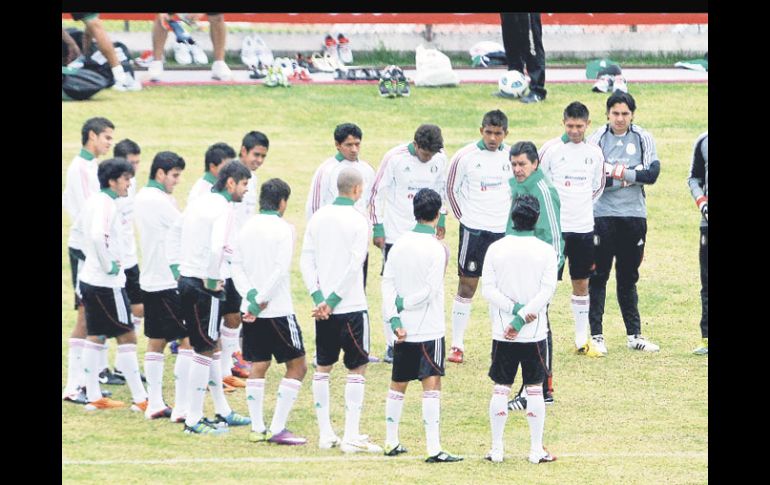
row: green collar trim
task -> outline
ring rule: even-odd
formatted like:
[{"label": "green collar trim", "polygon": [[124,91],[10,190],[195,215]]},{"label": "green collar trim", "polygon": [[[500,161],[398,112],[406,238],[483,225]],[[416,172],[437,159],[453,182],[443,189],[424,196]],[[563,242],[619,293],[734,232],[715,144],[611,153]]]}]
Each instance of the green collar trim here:
[{"label": "green collar trim", "polygon": [[346,159],[345,158],[339,151],[338,151],[336,155],[335,154],[335,159],[340,162]]},{"label": "green collar trim", "polygon": [[281,216],[278,211],[274,210],[261,210],[260,208],[259,212],[260,214],[267,215],[274,215],[280,217],[282,217]]},{"label": "green collar trim", "polygon": [[204,180],[212,184],[213,185],[216,181],[217,179],[218,178],[209,171],[206,171],[203,177],[203,181]]},{"label": "green collar trim", "polygon": [[225,190],[224,190],[220,192],[214,192],[224,197],[228,202],[232,202],[232,195]]},{"label": "green collar trim", "polygon": [[[488,151],[485,144],[484,143],[483,138],[479,140],[476,145],[480,150],[486,150]],[[504,149],[504,145],[502,142],[496,151],[501,151]]]},{"label": "green collar trim", "polygon": [[434,235],[436,232],[434,228],[432,226],[424,224],[418,223],[412,230],[413,232],[426,234],[430,234]]},{"label": "green collar trim", "polygon": [[413,156],[417,156],[415,147],[413,142],[410,142],[407,146],[409,153]]},{"label": "green collar trim", "polygon": [[79,156],[84,159],[90,161],[96,158],[96,156],[84,148],[81,148],[81,150]]},{"label": "green collar trim", "polygon": [[509,180],[511,188],[514,188],[518,186],[530,189],[536,185],[539,181],[543,179],[542,171],[536,168],[528,178],[521,182],[518,182],[515,177],[511,177]]},{"label": "green collar trim", "polygon": [[147,183],[146,187],[149,187],[158,189],[164,192],[165,193],[166,191],[165,186],[153,179],[152,179]]},{"label": "green collar trim", "polygon": [[565,132],[561,137],[561,141],[565,144],[569,143],[570,140],[568,135]]},{"label": "green collar trim", "polygon": [[534,237],[534,230],[522,231],[518,230],[514,228],[511,232],[512,235],[515,236],[521,237],[530,236]]},{"label": "green collar trim", "polygon": [[108,195],[113,200],[118,198],[118,194],[114,191],[112,189],[106,188],[105,189],[101,189],[101,193],[102,192]]},{"label": "green collar trim", "polygon": [[351,199],[346,197],[340,196],[333,201],[333,205],[350,206],[352,206],[356,203]]}]

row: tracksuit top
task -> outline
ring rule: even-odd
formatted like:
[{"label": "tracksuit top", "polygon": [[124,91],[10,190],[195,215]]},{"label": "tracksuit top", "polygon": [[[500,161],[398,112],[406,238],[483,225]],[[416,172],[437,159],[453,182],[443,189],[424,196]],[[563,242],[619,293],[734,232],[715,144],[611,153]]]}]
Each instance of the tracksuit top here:
[{"label": "tracksuit top", "polygon": [[143,291],[154,292],[177,288],[177,282],[172,273],[166,253],[166,240],[169,229],[177,222],[181,215],[174,198],[166,192],[162,184],[152,180],[144,188],[140,189],[135,198],[134,204],[134,215],[139,234],[142,256],[140,276],[140,286]]},{"label": "tracksuit top", "polygon": [[67,169],[65,187],[62,196],[62,204],[69,214],[71,223],[68,239],[68,247],[82,250],[85,244],[83,235],[77,222],[79,216],[86,202],[90,196],[100,191],[100,185],[98,181],[97,173],[99,160],[84,148],[82,148],[79,155],[75,156]]},{"label": "tracksuit top", "polygon": [[[688,179],[687,180],[693,199],[697,201],[702,196],[708,197],[708,131],[699,136],[694,145],[694,149],[693,158]],[[708,227],[708,222],[702,215],[701,220],[701,226]]]},{"label": "tracksuit top", "polygon": [[236,216],[236,223],[238,228],[242,228],[252,215],[256,214],[257,203],[259,190],[257,175],[252,171],[247,183],[247,190],[241,202],[235,202],[234,204]]},{"label": "tracksuit top", "polygon": [[210,193],[213,186],[217,179],[212,173],[207,171],[202,178],[198,179],[193,186],[189,192],[186,205],[188,205],[194,200],[201,195],[208,193]]},{"label": "tracksuit top", "polygon": [[90,196],[86,202],[79,219],[80,229],[84,237],[84,244],[82,250],[87,258],[79,276],[79,280],[93,286],[113,288],[121,288],[125,286],[126,277],[122,265],[122,252],[123,247],[120,239],[123,235],[123,230],[119,212],[115,202],[118,197],[116,193],[107,188]]},{"label": "tracksuit top", "polygon": [[133,267],[138,264],[136,241],[134,227],[134,212],[135,208],[134,201],[136,193],[136,178],[132,176],[128,189],[128,193],[127,197],[120,197],[115,200],[120,216],[122,226],[123,236],[120,243],[124,245],[122,252],[124,259],[121,263],[124,269]]},{"label": "tracksuit top", "polygon": [[337,180],[341,170],[347,167],[352,167],[359,171],[363,179],[363,192],[359,200],[355,202],[355,208],[363,215],[368,215],[367,206],[371,197],[371,190],[375,177],[375,171],[366,161],[360,160],[352,162],[344,158],[339,151],[335,156],[329,158],[322,163],[315,172],[311,181],[311,185],[306,204],[306,220],[310,219],[313,214],[321,208],[332,203],[338,196]]}]

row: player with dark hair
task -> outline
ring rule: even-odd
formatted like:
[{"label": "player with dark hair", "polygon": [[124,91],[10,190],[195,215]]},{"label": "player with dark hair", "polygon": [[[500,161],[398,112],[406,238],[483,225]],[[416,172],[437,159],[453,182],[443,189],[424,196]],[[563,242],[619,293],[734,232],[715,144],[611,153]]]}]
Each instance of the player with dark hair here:
[{"label": "player with dark hair", "polygon": [[692,352],[697,355],[708,355],[708,131],[698,137],[694,145],[692,162],[689,177],[687,181],[692,196],[702,215],[700,227],[700,248],[699,253],[701,288],[701,318],[700,323],[702,344]]}]

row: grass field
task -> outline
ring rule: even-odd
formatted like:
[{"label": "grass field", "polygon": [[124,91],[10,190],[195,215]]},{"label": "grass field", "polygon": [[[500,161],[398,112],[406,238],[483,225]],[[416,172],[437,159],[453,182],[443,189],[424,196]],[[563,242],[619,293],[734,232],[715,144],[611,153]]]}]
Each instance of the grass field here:
[{"label": "grass field", "polygon": [[[630,87],[637,101],[636,121],[654,134],[662,169],[657,184],[648,187],[648,240],[638,288],[644,335],[662,346],[658,354],[645,354],[625,349],[625,334],[612,283],[608,284],[605,335],[610,353],[607,358],[591,360],[573,355],[573,323],[569,303],[570,285],[561,281],[550,310],[554,337],[555,404],[547,408],[545,444],[560,459],[553,464],[537,466],[528,463],[529,431],[524,414],[511,412],[506,429],[506,462],[494,465],[481,459],[491,444],[487,408],[493,385],[487,376],[491,335],[486,303],[477,292],[466,338],[466,364],[448,364],[442,395],[442,447],[467,458],[459,464],[425,465],[425,445],[421,417],[419,384],[413,383],[408,390],[400,429],[402,443],[411,451],[402,457],[345,456],[338,450],[319,451],[309,372],[288,422],[291,430],[310,439],[308,446],[287,448],[247,442],[248,429],[235,428],[222,437],[184,436],[180,424],[149,420],[127,410],[87,413],[79,406],[62,402],[62,471],[64,483],[101,483],[118,478],[121,483],[228,483],[289,481],[293,483],[488,483],[506,480],[518,483],[704,483],[708,481],[708,359],[691,355],[699,336],[698,214],[685,183],[695,137],[708,128],[707,84],[635,84]],[[305,233],[304,206],[313,170],[334,151],[332,132],[337,123],[353,121],[363,128],[362,157],[377,168],[385,151],[410,139],[419,123],[429,122],[441,125],[448,155],[479,137],[480,120],[486,111],[500,107],[510,117],[508,143],[531,139],[538,146],[561,133],[561,112],[570,101],[580,100],[590,108],[595,128],[603,122],[605,96],[592,93],[588,85],[550,85],[547,102],[532,106],[491,96],[495,86],[475,84],[449,89],[415,88],[410,99],[379,99],[374,86],[294,86],[288,89],[269,89],[262,86],[152,87],[137,93],[101,92],[92,101],[62,103],[62,190],[67,166],[80,147],[80,128],[87,117],[106,116],[116,124],[115,141],[128,137],[138,142],[143,150],[138,179],[144,186],[153,155],[160,150],[177,151],[189,165],[175,194],[182,208],[191,185],[203,172],[203,153],[212,142],[225,141],[237,148],[244,133],[255,128],[268,134],[271,142],[269,157],[258,173],[260,182],[279,176],[293,187],[285,219],[296,226],[298,237]],[[384,406],[391,366],[377,363],[369,367],[361,429],[381,445],[385,438]],[[67,340],[75,321],[66,245],[70,221],[62,211],[62,388],[66,377]],[[384,340],[380,323],[380,252],[371,246],[368,294],[373,351],[381,356]],[[292,284],[295,309],[310,357],[315,349],[310,299],[301,281],[298,262],[300,236],[295,245]],[[456,268],[458,222],[449,216],[446,238],[453,255],[446,275],[447,345],[451,334],[449,312],[457,283]],[[332,375],[332,421],[337,431],[342,432],[344,369],[337,367]],[[265,417],[269,424],[282,369],[273,365],[266,378]],[[166,358],[165,393],[167,402],[173,402],[172,370],[174,355]],[[239,390],[228,398],[235,411],[247,414],[245,391]],[[126,386],[109,387],[118,399],[131,400]],[[139,358],[142,363],[146,339],[140,335]],[[213,416],[213,406],[207,397],[206,414]],[[109,344],[112,364],[116,344]]]}]

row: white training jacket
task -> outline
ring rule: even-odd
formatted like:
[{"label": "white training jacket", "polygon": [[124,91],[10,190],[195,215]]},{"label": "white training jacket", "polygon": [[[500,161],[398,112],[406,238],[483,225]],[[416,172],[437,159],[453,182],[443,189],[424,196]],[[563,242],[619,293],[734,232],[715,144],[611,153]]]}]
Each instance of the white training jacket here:
[{"label": "white training jacket", "polygon": [[[536,319],[521,328],[515,342],[535,342],[547,338],[548,327],[546,311],[547,306],[554,294],[557,281],[557,260],[552,246],[536,238],[533,231],[515,231],[490,245],[485,258],[482,273],[482,296],[489,301],[489,310],[492,326],[492,335],[494,340],[507,341],[504,337],[504,330],[517,315],[524,319],[526,315],[532,313],[537,315]],[[516,303],[524,306],[520,309],[514,313]]]},{"label": "white training jacket", "polygon": [[85,244],[83,235],[77,222],[79,216],[86,202],[90,196],[100,191],[100,186],[97,175],[99,160],[84,148],[74,157],[67,170],[64,190],[62,196],[62,204],[70,216],[70,230],[68,238],[68,247],[82,250]]},{"label": "white training jacket", "polygon": [[335,156],[326,159],[316,170],[311,181],[310,189],[306,203],[306,220],[310,219],[313,214],[322,207],[331,204],[338,196],[337,180],[341,170],[347,167],[352,167],[359,171],[363,179],[363,194],[355,204],[356,209],[364,215],[368,215],[367,206],[371,197],[371,188],[375,178],[375,171],[367,161],[360,160],[353,162],[347,160],[339,151]]},{"label": "white training jacket", "polygon": [[210,193],[213,186],[216,181],[216,177],[212,174],[210,172],[206,172],[203,177],[202,177],[196,181],[188,194],[186,205],[190,205],[191,202],[203,194]]},{"label": "white training jacket", "polygon": [[120,197],[115,200],[120,216],[122,226],[123,236],[120,241],[123,246],[122,254],[125,259],[121,262],[124,269],[133,267],[138,264],[137,248],[134,227],[134,212],[135,208],[134,204],[137,188],[136,177],[132,177],[129,184],[127,197]]},{"label": "white training jacket", "polygon": [[139,190],[135,198],[134,215],[138,231],[142,256],[140,267],[140,286],[143,291],[154,292],[177,288],[177,282],[172,273],[166,253],[166,247],[165,243],[168,232],[181,216],[180,212],[173,197],[165,191],[163,185],[151,179],[148,185]]},{"label": "white training jacket", "polygon": [[84,245],[82,250],[87,258],[79,275],[79,280],[93,286],[116,288],[124,287],[126,279],[122,264],[122,245],[119,239],[124,236],[119,212],[114,200],[119,196],[114,192],[106,189],[92,195],[86,202],[79,219],[80,229],[84,237]]},{"label": "white training jacket", "polygon": [[251,176],[248,180],[246,193],[243,196],[243,201],[234,203],[236,218],[236,224],[239,229],[243,227],[252,215],[256,213],[258,198],[258,180],[255,171],[251,171]]}]

